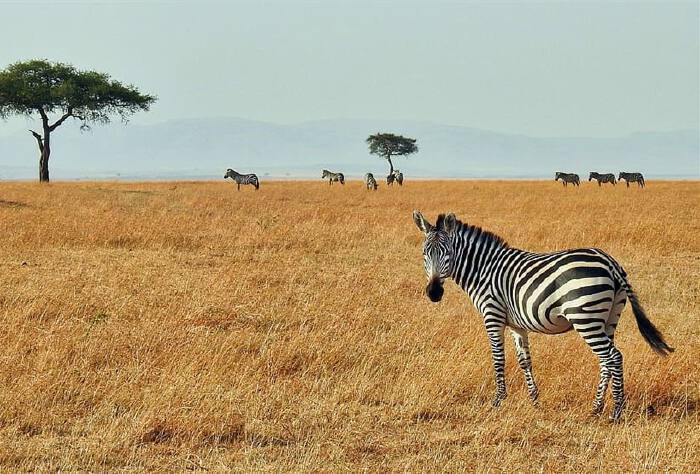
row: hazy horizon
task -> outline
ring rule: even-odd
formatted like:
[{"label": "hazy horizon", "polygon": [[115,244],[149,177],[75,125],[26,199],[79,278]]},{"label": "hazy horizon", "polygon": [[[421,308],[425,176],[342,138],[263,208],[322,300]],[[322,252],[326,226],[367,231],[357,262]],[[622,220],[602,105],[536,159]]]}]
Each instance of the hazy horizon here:
[{"label": "hazy horizon", "polygon": [[[305,167],[325,159],[332,163],[370,163],[362,140],[377,129],[357,130],[357,124],[386,123],[386,131],[410,134],[441,128],[437,136],[417,136],[421,152],[406,163],[418,173],[438,155],[445,166],[491,167],[479,173],[529,175],[560,161],[582,167],[586,161],[634,163],[634,152],[643,153],[640,164],[660,168],[669,160],[687,171],[689,154],[697,156],[697,138],[685,135],[700,133],[700,5],[696,2],[578,2],[326,1],[271,1],[261,2],[71,2],[0,3],[4,21],[0,42],[11,47],[0,48],[0,68],[23,59],[45,58],[103,72],[159,97],[149,113],[137,113],[128,124],[97,125],[90,134],[77,135],[78,124],[69,121],[54,133],[51,166],[55,177],[72,167],[76,173],[126,173],[146,160],[153,169],[169,168],[173,154],[184,171],[194,143],[200,144],[204,162],[220,165],[209,153],[222,153],[211,140],[229,140],[229,164],[271,168],[306,160]],[[14,175],[10,168],[36,166],[36,143],[26,130],[37,123],[17,116],[0,125],[0,176]],[[162,139],[179,141],[186,149],[160,152],[143,139],[139,127],[154,127]],[[205,130],[168,132],[160,129],[186,121],[213,124],[217,117],[229,126],[216,127],[219,136]],[[287,127],[312,129],[322,124],[306,145],[291,137],[276,138],[273,132]],[[653,142],[651,151],[642,149],[647,137],[632,144],[637,134],[672,133],[688,143]],[[236,136],[251,130],[254,121],[269,144]],[[625,142],[624,158],[617,159],[618,149],[604,144]],[[593,148],[574,150],[590,140],[598,140]],[[516,169],[520,154],[526,157],[521,169]],[[240,131],[231,121],[244,122]],[[446,176],[455,170],[436,170]],[[700,160],[692,173],[700,174]],[[537,161],[537,151],[547,155]]]}]

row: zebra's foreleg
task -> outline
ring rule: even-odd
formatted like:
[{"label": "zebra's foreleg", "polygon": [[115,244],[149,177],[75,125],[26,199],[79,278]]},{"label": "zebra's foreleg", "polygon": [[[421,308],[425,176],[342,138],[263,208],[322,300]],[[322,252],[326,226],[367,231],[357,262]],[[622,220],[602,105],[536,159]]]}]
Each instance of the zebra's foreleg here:
[{"label": "zebra's foreleg", "polygon": [[496,392],[492,404],[494,407],[498,407],[507,395],[505,380],[505,364],[504,341],[504,325],[495,326],[490,325],[487,329],[492,355],[493,365],[495,377]]},{"label": "zebra's foreleg", "polygon": [[513,337],[517,357],[520,368],[523,370],[528,390],[529,396],[534,404],[538,398],[538,390],[532,372],[532,365],[529,347],[528,333],[523,329],[510,328],[512,337]]}]

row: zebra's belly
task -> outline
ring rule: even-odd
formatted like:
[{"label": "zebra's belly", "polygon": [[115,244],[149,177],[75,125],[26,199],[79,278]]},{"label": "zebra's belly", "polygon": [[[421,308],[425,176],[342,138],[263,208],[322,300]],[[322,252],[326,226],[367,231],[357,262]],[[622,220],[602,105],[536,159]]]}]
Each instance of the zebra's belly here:
[{"label": "zebra's belly", "polygon": [[548,318],[532,318],[524,317],[520,315],[511,313],[507,318],[507,324],[509,326],[533,332],[537,332],[547,334],[558,334],[567,332],[573,328],[572,324],[562,315],[552,315]]}]

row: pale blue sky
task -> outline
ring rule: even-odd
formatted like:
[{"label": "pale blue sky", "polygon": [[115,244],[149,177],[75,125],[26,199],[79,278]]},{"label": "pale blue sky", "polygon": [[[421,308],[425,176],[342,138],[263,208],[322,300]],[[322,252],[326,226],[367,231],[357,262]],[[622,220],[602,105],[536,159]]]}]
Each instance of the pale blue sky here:
[{"label": "pale blue sky", "polygon": [[[139,124],[189,117],[234,116],[271,122],[292,123],[328,118],[413,119],[539,136],[613,136],[635,132],[699,128],[699,2],[565,2],[315,1],[279,1],[193,2],[28,2],[0,4],[0,67],[19,60],[42,57],[103,71],[160,97],[152,112],[134,117]],[[7,131],[27,125],[15,119],[0,126]]]}]

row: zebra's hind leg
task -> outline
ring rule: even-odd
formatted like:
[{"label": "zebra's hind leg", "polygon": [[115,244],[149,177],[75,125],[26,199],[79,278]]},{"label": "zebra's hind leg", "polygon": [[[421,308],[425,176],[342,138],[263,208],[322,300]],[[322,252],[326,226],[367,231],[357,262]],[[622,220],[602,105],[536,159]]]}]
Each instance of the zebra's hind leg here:
[{"label": "zebra's hind leg", "polygon": [[606,394],[610,379],[610,373],[606,365],[601,360],[600,364],[599,383],[597,388],[596,395],[593,406],[592,415],[597,416],[601,414],[603,410],[604,406],[604,399]]},{"label": "zebra's hind leg", "polygon": [[623,369],[623,357],[621,352],[613,345],[607,360],[612,379],[612,392],[614,403],[613,413],[611,416],[611,421],[618,421],[622,414],[625,404]]},{"label": "zebra's hind leg", "polygon": [[523,370],[530,398],[534,405],[538,398],[538,390],[532,372],[532,365],[529,348],[528,333],[524,330],[510,327],[511,333],[513,338],[517,357],[520,368]]},{"label": "zebra's hind leg", "polygon": [[[620,316],[626,303],[626,293],[620,290],[615,296],[614,301],[604,328],[605,332],[609,339],[611,345],[614,345],[614,336]],[[600,359],[600,374],[598,387],[596,393],[596,397],[594,402],[592,414],[597,416],[602,413],[604,406],[604,398],[612,375],[607,363]]]},{"label": "zebra's hind leg", "polygon": [[627,300],[627,293],[623,290],[615,294],[615,300],[608,319],[605,330],[612,344],[611,353],[609,359],[609,371],[612,378],[612,388],[614,404],[613,414],[611,418],[616,422],[621,415],[625,404],[624,389],[623,366],[623,358],[621,353],[614,345],[614,336],[617,325]]},{"label": "zebra's hind leg", "polygon": [[624,391],[622,371],[622,354],[614,345],[606,331],[606,319],[593,317],[589,314],[568,317],[574,328],[599,358],[600,372],[600,377],[593,408],[593,414],[598,414],[603,410],[605,394],[610,380],[612,380],[612,386],[614,405],[613,413],[610,419],[617,421],[621,415],[624,405]]}]

